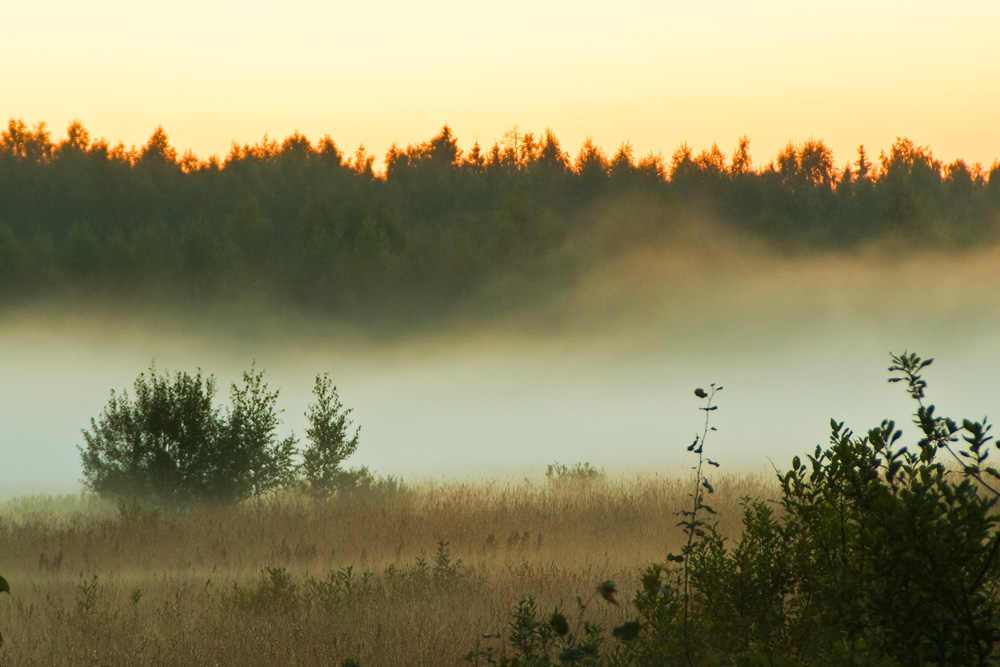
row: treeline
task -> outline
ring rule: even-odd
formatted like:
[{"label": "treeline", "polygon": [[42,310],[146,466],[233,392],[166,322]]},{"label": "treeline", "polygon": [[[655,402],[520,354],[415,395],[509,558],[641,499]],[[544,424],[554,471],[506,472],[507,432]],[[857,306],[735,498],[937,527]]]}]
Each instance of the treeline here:
[{"label": "treeline", "polygon": [[223,298],[282,299],[310,309],[346,313],[374,307],[428,311],[472,295],[508,295],[544,280],[568,279],[609,252],[652,243],[669,243],[682,227],[709,218],[789,252],[840,250],[879,240],[913,247],[962,247],[996,242],[1000,225],[1000,165],[941,164],[928,149],[903,138],[874,160],[860,146],[855,160],[838,167],[831,150],[819,139],[789,145],[767,164],[754,166],[747,137],[740,140],[729,158],[716,145],[697,154],[685,143],[668,160],[653,154],[638,158],[626,143],[611,156],[588,140],[572,158],[549,130],[540,135],[510,131],[502,143],[461,151],[448,126],[427,142],[387,151],[384,174],[373,171],[374,157],[361,148],[348,158],[328,135],[314,143],[301,134],[234,146],[225,159],[202,160],[189,151],[180,156],[160,127],[140,149],[93,139],[78,121],[57,144],[42,122],[33,127],[12,119],[0,139],[0,299],[7,301],[53,294],[105,293],[143,298],[157,295],[187,301]]}]

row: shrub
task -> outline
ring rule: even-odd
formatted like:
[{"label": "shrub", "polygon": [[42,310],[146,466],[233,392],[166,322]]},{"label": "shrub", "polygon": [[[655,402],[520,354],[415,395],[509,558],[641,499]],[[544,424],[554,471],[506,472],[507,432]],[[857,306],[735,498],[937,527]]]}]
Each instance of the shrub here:
[{"label": "shrub", "polygon": [[[906,353],[893,357],[891,382],[904,382],[918,406],[914,422],[923,434],[912,450],[898,444],[903,435],[890,420],[860,436],[833,420],[829,446],[792,461],[791,469],[779,475],[781,486],[780,514],[766,502],[744,499],[743,534],[730,548],[705,517],[714,514],[703,499],[712,489],[702,472],[704,441],[710,427],[688,449],[698,454],[692,508],[680,514],[689,539],[680,554],[667,555],[667,565],[651,565],[633,602],[640,617],[614,630],[619,643],[600,657],[600,664],[629,665],[721,664],[900,665],[994,665],[1000,657],[1000,543],[997,482],[1000,471],[988,465],[989,424],[936,417],[932,405],[925,406],[922,372],[931,362]],[[714,387],[711,396],[698,389],[707,417],[713,409]],[[535,659],[535,649],[515,646],[522,657]],[[523,623],[516,613],[512,626]],[[951,467],[938,459],[949,456]]]},{"label": "shrub", "polygon": [[244,373],[242,386],[230,385],[231,404],[223,414],[214,402],[216,387],[214,377],[187,373],[161,374],[151,365],[148,374],[140,374],[133,385],[134,399],[126,389],[119,394],[114,391],[100,418],[91,420],[91,429],[82,431],[86,445],[80,448],[85,486],[102,496],[180,506],[195,501],[238,502],[292,483],[296,473],[293,460],[296,450],[295,437],[279,438],[276,432],[280,422],[277,405],[278,391],[271,391],[255,367]]},{"label": "shrub", "polygon": [[110,399],[99,420],[91,419],[91,429],[82,431],[86,446],[80,448],[84,483],[98,495],[180,503],[208,495],[214,482],[225,475],[218,468],[228,462],[219,460],[221,449],[220,436],[224,427],[213,401],[216,390],[214,377],[203,378],[200,371],[194,376],[179,372],[171,378],[167,373],[161,374],[151,365],[148,376],[141,373],[134,383],[134,400],[126,390],[119,395],[112,389]]},{"label": "shrub", "polygon": [[587,487],[596,483],[602,483],[607,481],[607,475],[604,470],[593,467],[589,462],[577,463],[571,466],[555,462],[547,466],[545,476],[549,484],[554,488],[570,488]]},{"label": "shrub", "polygon": [[[10,590],[8,581],[0,574],[0,592],[5,592],[10,594]],[[1,632],[0,635],[0,646],[4,645],[3,644],[3,637]]]},{"label": "shrub", "polygon": [[[603,639],[601,626],[597,624],[587,624],[581,637],[575,636],[566,617],[558,606],[547,618],[540,610],[534,597],[527,595],[522,598],[513,610],[505,645],[510,647],[515,655],[507,656],[505,650],[498,650],[492,646],[471,651],[465,656],[465,661],[478,665],[482,660],[485,664],[503,667],[556,667],[562,663],[595,664]],[[492,635],[484,638],[503,639],[502,635]]]},{"label": "shrub", "polygon": [[234,584],[232,594],[227,598],[233,608],[263,615],[273,615],[293,612],[301,600],[300,588],[286,568],[276,566],[264,567],[257,585],[245,586]]}]

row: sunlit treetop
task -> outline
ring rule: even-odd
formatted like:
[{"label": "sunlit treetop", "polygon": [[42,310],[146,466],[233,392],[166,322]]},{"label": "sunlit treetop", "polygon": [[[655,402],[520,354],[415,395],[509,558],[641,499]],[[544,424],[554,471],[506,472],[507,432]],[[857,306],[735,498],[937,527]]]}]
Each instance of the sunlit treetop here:
[{"label": "sunlit treetop", "polygon": [[[924,173],[926,177],[985,184],[1000,166],[1000,159],[987,166],[958,159],[946,165],[934,157],[930,146],[919,146],[906,137],[898,137],[886,153],[884,149],[873,163],[864,145],[858,147],[856,156],[838,166],[832,150],[820,139],[809,138],[797,144],[791,141],[769,162],[755,164],[750,151],[751,138],[739,137],[730,157],[715,143],[697,153],[685,142],[674,150],[668,163],[660,154],[649,153],[637,159],[630,142],[623,142],[611,156],[587,137],[573,158],[562,147],[551,128],[538,135],[512,128],[502,140],[485,149],[476,142],[465,152],[447,124],[431,140],[402,147],[393,143],[384,157],[385,169],[376,174],[386,179],[406,168],[421,165],[447,166],[473,173],[499,169],[543,169],[572,172],[584,177],[639,172],[664,180],[684,179],[689,176],[709,177],[778,174],[785,183],[799,182],[833,187],[859,180],[878,180],[891,171],[905,170],[909,174]],[[113,147],[103,138],[95,140],[79,121],[70,122],[64,138],[55,143],[44,121],[29,128],[22,119],[11,119],[0,137],[0,155],[42,164],[80,153],[135,166],[144,163],[178,167],[186,173],[222,168],[245,162],[264,162],[281,159],[321,160],[330,164],[373,175],[376,158],[361,146],[347,159],[329,134],[314,143],[297,131],[280,141],[265,135],[258,143],[234,143],[223,161],[214,156],[202,159],[189,150],[179,154],[163,128],[158,126],[143,147],[127,147],[120,142]]]}]

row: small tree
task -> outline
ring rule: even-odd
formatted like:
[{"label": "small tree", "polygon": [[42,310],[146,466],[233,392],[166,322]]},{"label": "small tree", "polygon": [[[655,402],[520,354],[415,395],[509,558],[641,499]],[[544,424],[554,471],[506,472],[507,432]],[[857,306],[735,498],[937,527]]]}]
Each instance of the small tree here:
[{"label": "small tree", "polygon": [[251,370],[243,373],[243,386],[231,385],[231,405],[220,442],[222,446],[216,453],[217,471],[226,473],[224,478],[217,479],[213,487],[228,499],[242,500],[252,495],[258,498],[268,491],[285,486],[294,478],[293,456],[296,452],[296,441],[293,435],[280,441],[276,432],[280,421],[277,406],[278,390],[271,392],[263,379],[263,372],[257,372],[252,365]]},{"label": "small tree", "polygon": [[327,374],[317,375],[313,393],[317,402],[310,404],[306,414],[310,424],[307,433],[309,443],[303,451],[301,470],[311,492],[320,497],[328,497],[344,480],[346,473],[341,466],[343,461],[354,453],[358,447],[360,427],[355,430],[352,437],[349,432],[352,422],[348,419],[352,409],[344,409],[335,387]]},{"label": "small tree", "polygon": [[152,365],[148,375],[140,374],[133,385],[134,401],[126,390],[118,394],[114,391],[99,420],[91,419],[91,429],[82,431],[87,447],[80,447],[84,484],[100,495],[124,497],[173,503],[183,503],[205,495],[213,481],[213,469],[217,466],[216,454],[206,444],[217,442],[221,426],[217,410],[214,406],[215,382],[212,375],[204,379],[200,371],[194,376],[178,372],[172,378],[167,374],[160,375]]},{"label": "small tree", "polygon": [[100,418],[91,420],[91,429],[83,431],[86,446],[80,448],[85,485],[100,495],[179,505],[201,500],[237,502],[287,484],[294,476],[295,438],[279,439],[276,434],[280,412],[276,407],[278,391],[270,392],[261,372],[244,372],[243,387],[231,386],[231,405],[224,417],[214,403],[216,388],[214,377],[181,373],[160,375],[151,365],[148,375],[141,373],[134,383],[134,400],[127,390],[112,395]]}]

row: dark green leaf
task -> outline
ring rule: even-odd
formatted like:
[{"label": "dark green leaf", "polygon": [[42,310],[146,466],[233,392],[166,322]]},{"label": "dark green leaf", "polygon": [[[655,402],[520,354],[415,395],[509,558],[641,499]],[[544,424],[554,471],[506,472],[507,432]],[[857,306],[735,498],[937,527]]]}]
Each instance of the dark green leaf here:
[{"label": "dark green leaf", "polygon": [[583,659],[587,655],[585,651],[578,646],[574,646],[568,648],[559,654],[559,660],[563,662],[576,662]]},{"label": "dark green leaf", "polygon": [[552,629],[557,635],[562,636],[566,634],[569,630],[569,625],[565,616],[557,609],[553,613],[549,621],[549,624]]},{"label": "dark green leaf", "polygon": [[613,629],[612,634],[619,639],[623,641],[630,641],[635,639],[638,635],[641,629],[640,623],[636,621],[629,621],[620,626]]}]

